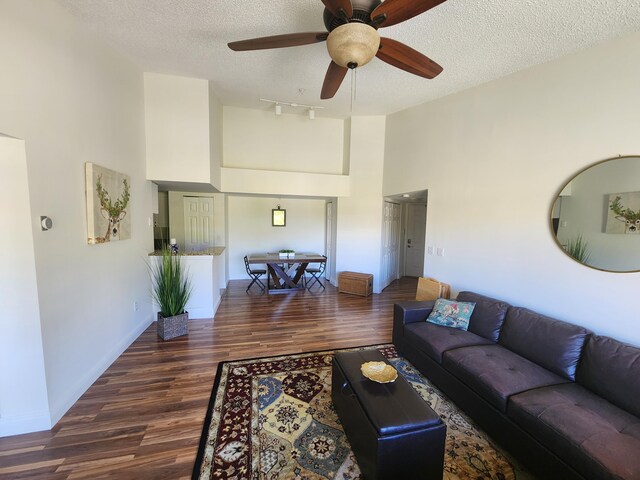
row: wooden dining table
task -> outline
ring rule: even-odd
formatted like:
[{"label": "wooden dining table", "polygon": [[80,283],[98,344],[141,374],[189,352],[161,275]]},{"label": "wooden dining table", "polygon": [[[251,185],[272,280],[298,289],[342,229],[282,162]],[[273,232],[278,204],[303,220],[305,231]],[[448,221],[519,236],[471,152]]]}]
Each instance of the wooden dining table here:
[{"label": "wooden dining table", "polygon": [[295,253],[294,257],[288,258],[281,258],[278,253],[261,253],[257,254],[247,255],[248,263],[252,265],[267,265],[268,289],[269,293],[285,293],[298,291],[305,288],[301,280],[309,263],[326,263],[326,257],[316,253]]}]

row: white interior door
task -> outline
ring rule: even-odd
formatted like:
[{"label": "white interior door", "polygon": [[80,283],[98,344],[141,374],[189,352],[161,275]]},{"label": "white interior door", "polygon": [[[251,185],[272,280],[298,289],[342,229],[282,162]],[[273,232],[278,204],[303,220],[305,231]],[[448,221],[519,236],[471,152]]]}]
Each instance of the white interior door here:
[{"label": "white interior door", "polygon": [[383,226],[381,274],[382,279],[380,288],[384,288],[399,277],[400,236],[401,220],[401,207],[400,205],[385,201],[383,208]]},{"label": "white interior door", "polygon": [[184,196],[185,245],[186,251],[194,251],[215,246],[214,239],[213,197],[194,197]]},{"label": "white interior door", "polygon": [[327,258],[325,266],[325,278],[332,279],[332,270],[333,248],[333,202],[327,202],[326,207],[326,226],[325,230],[326,234],[325,239],[325,254]]},{"label": "white interior door", "polygon": [[426,205],[416,204],[407,204],[407,216],[405,246],[405,276],[419,277],[423,275],[424,265],[425,246],[426,224]]}]

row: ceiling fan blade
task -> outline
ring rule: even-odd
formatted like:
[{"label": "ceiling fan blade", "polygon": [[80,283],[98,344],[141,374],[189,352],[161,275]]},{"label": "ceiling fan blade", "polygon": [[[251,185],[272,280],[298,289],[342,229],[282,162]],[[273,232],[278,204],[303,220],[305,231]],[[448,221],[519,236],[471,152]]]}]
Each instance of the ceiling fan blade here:
[{"label": "ceiling fan blade", "polygon": [[228,43],[228,47],[235,51],[242,51],[266,49],[279,48],[306,45],[325,41],[329,32],[303,32],[301,33],[286,34],[250,39]]},{"label": "ceiling fan blade", "polygon": [[379,28],[386,27],[397,24],[414,17],[442,3],[447,0],[386,0],[371,12],[371,19],[375,21],[377,17],[384,15],[387,17],[376,24]]},{"label": "ceiling fan blade", "polygon": [[321,99],[328,99],[333,98],[340,86],[348,70],[347,68],[339,65],[332,61],[327,71],[321,93]]},{"label": "ceiling fan blade", "polygon": [[322,0],[322,2],[329,11],[335,16],[339,18],[342,18],[340,11],[343,10],[348,20],[353,14],[353,9],[352,5],[351,0]]},{"label": "ceiling fan blade", "polygon": [[380,47],[376,55],[380,59],[389,64],[413,74],[430,79],[434,78],[443,71],[442,67],[421,53],[402,43],[392,39],[381,37],[380,43]]}]

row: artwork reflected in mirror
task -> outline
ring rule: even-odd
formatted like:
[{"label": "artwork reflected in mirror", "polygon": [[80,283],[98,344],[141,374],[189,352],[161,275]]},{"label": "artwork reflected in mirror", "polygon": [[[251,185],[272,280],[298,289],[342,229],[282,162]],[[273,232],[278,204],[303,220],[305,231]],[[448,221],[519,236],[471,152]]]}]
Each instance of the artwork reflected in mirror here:
[{"label": "artwork reflected in mirror", "polygon": [[277,209],[272,209],[272,226],[279,227],[285,227],[286,225],[286,209],[281,209],[279,205]]},{"label": "artwork reflected in mirror", "polygon": [[614,272],[640,272],[640,156],[624,156],[605,160],[589,167],[579,173],[565,184],[552,206],[551,221],[552,229],[557,242],[564,252],[575,260],[585,265],[596,269]]},{"label": "artwork reflected in mirror", "polygon": [[640,231],[640,192],[628,192],[626,193],[617,193],[609,195],[609,200],[608,202],[609,208],[605,233],[620,234],[638,234]]}]

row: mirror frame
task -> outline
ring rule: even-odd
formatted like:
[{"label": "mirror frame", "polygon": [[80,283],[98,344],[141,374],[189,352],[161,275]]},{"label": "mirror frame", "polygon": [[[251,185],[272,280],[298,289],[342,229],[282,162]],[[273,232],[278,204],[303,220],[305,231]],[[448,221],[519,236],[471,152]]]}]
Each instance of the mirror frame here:
[{"label": "mirror frame", "polygon": [[275,227],[286,227],[286,210],[279,207],[276,209],[272,209],[272,226]]},{"label": "mirror frame", "polygon": [[569,180],[562,184],[560,188],[556,193],[551,203],[549,219],[549,227],[554,241],[563,254],[570,259],[578,264],[592,269],[598,271],[615,274],[640,273],[640,265],[637,269],[631,270],[609,270],[601,268],[581,262],[569,254],[559,241],[553,225],[553,214],[556,203],[560,197],[560,193],[573,181],[580,175],[590,169],[599,165],[616,160],[635,158],[640,162],[640,155],[619,155],[615,157],[611,157],[601,160],[589,165],[575,173]]}]

